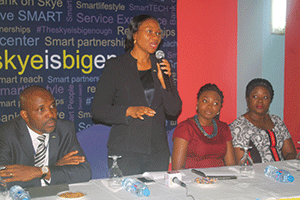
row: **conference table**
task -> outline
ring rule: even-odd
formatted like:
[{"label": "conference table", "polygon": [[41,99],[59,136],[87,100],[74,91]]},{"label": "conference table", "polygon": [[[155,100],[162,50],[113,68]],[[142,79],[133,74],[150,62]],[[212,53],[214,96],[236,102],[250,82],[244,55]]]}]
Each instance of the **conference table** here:
[{"label": "conference table", "polygon": [[[297,165],[296,160],[292,160],[288,161],[283,161],[279,162],[254,164],[254,169],[255,173],[253,178],[247,178],[239,176],[238,170],[238,166],[231,166],[212,168],[198,169],[200,170],[208,175],[235,175],[239,178],[228,180],[220,180],[214,184],[198,184],[193,181],[199,176],[193,173],[192,173],[190,169],[180,170],[182,177],[182,181],[186,183],[188,190],[188,195],[192,195],[195,199],[200,200],[260,200],[283,199],[300,199],[300,169]],[[170,187],[167,186],[163,177],[166,172],[148,172],[147,176],[151,175],[157,183],[148,185],[150,192],[150,196],[146,197],[137,197],[123,189],[113,192],[104,185],[106,179],[100,179],[92,180],[86,183],[70,184],[69,187],[71,191],[81,191],[87,194],[84,200],[98,200],[102,199],[115,200],[144,199],[151,200],[192,200],[193,198],[187,196],[187,192],[185,188],[180,186]],[[287,170],[295,177],[294,181],[290,183],[282,183],[273,179],[269,178],[264,175],[264,168],[270,164],[282,169]],[[45,197],[35,198],[33,199],[50,200],[57,199],[56,195]],[[129,176],[135,178],[142,176],[142,175]]]}]

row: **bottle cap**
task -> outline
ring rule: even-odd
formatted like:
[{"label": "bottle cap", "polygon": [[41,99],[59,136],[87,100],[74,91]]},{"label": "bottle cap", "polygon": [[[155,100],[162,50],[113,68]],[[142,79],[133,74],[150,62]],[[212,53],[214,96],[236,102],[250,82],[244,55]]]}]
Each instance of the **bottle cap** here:
[{"label": "bottle cap", "polygon": [[294,177],[291,175],[290,175],[287,177],[288,181],[293,182],[294,181]]},{"label": "bottle cap", "polygon": [[148,188],[145,188],[143,191],[143,195],[145,196],[149,196],[150,194],[150,192]]}]

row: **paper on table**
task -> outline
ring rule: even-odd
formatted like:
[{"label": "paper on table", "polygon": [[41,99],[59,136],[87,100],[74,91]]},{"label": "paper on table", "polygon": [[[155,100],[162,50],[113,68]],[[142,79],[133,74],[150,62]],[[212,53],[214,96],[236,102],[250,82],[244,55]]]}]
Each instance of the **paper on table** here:
[{"label": "paper on table", "polygon": [[215,168],[209,168],[201,169],[200,171],[204,172],[206,176],[239,176],[239,171],[237,167],[235,166],[234,166],[227,168],[223,167]]},{"label": "paper on table", "polygon": [[[166,173],[167,172],[145,172],[141,175],[144,177],[147,177],[154,180],[164,179],[164,177]],[[180,172],[182,176],[185,176],[185,174],[181,172]]]},{"label": "paper on table", "polygon": [[269,198],[265,200],[300,200],[300,197],[296,197],[286,198],[280,198],[280,199],[272,197],[273,198]]},{"label": "paper on table", "polygon": [[144,177],[149,177],[151,179],[155,180],[164,179],[164,176],[166,172],[145,172],[141,175]]},{"label": "paper on table", "polygon": [[108,179],[102,179],[101,181],[103,185],[113,192],[117,192],[122,189],[122,187],[120,184],[120,188],[114,188],[114,189],[108,186]]},{"label": "paper on table", "polygon": [[300,161],[298,160],[289,160],[288,162],[287,160],[287,164],[295,168],[293,169],[297,171],[300,170]]}]

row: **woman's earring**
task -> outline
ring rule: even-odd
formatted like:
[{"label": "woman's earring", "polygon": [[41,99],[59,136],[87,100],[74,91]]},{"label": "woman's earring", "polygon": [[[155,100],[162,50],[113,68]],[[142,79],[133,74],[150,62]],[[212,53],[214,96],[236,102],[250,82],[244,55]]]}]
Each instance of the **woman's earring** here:
[{"label": "woman's earring", "polygon": [[134,40],[134,45],[136,42],[136,40]]},{"label": "woman's earring", "polygon": [[217,115],[220,115],[220,112],[218,112]]}]

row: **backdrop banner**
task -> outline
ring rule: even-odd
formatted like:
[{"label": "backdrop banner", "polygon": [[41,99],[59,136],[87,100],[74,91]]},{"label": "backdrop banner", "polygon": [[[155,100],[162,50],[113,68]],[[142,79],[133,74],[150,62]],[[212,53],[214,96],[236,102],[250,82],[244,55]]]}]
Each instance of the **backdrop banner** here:
[{"label": "backdrop banner", "polygon": [[[172,67],[172,74],[176,85],[177,79],[176,70],[177,64],[176,0],[133,0],[129,1],[119,0],[106,0],[102,1],[88,0],[6,0],[0,2],[0,119],[1,124],[19,115],[19,94],[25,88],[32,85],[41,85],[50,90],[56,100],[59,118],[74,121],[77,132],[93,125],[91,118],[91,105],[98,81],[107,60],[125,53],[124,44],[128,26],[132,17],[141,14],[149,14],[158,19],[164,35],[163,44],[160,49],[164,51],[167,59]],[[167,121],[167,131],[175,127],[177,121]]]}]

